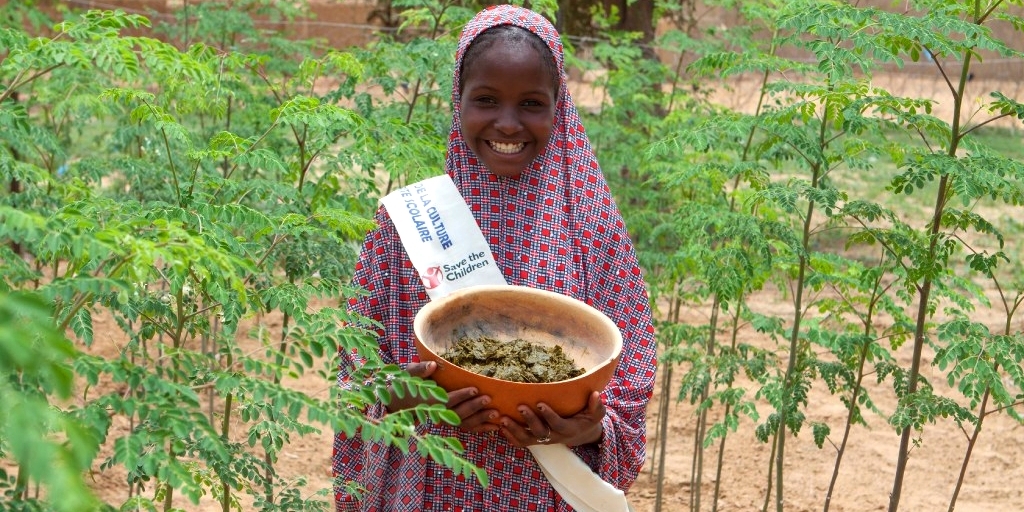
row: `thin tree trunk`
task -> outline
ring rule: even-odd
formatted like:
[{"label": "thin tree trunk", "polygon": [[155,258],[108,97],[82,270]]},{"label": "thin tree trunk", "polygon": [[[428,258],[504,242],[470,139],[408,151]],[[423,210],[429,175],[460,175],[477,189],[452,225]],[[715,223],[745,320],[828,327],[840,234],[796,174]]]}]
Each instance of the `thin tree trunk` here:
[{"label": "thin tree trunk", "polygon": [[[12,178],[9,184],[9,192],[12,197],[22,192],[22,186],[19,180]],[[11,251],[18,255],[22,255],[22,246],[14,240],[10,244]],[[9,148],[11,156],[14,161],[20,160],[20,153],[15,147]],[[19,99],[19,92],[12,92],[9,97],[12,102],[17,103]]]},{"label": "thin tree trunk", "polygon": [[[767,483],[765,488],[766,492],[765,498],[762,507],[762,512],[767,512],[771,501],[774,465],[770,463],[768,467]],[[776,449],[778,441],[779,429],[776,429],[772,443],[772,449],[770,455],[770,461],[774,460],[776,453]]]},{"label": "thin tree trunk", "polygon": [[[265,451],[264,460],[266,464],[264,492],[267,503],[274,504],[274,481],[275,473],[272,458],[269,451]],[[276,357],[278,366],[283,365],[283,355],[287,348],[287,337],[290,320],[290,315],[286,313],[283,315],[282,330],[279,345],[279,353]],[[270,421],[276,422],[276,411],[270,410]],[[280,384],[280,378],[276,374],[273,380],[275,385]],[[294,279],[290,279],[290,283],[294,284]]]},{"label": "thin tree trunk", "polygon": [[[790,339],[789,356],[786,372],[784,377],[778,429],[777,449],[775,453],[775,496],[777,512],[784,512],[784,466],[786,435],[788,415],[788,408],[796,405],[790,403],[791,399],[790,392],[794,384],[797,360],[799,356],[799,335],[801,326],[802,314],[803,284],[805,280],[808,263],[806,256],[800,255],[799,260],[799,266],[794,297],[794,320]],[[807,208],[807,213],[804,221],[802,243],[801,247],[805,249],[809,246],[810,226],[815,202],[809,201]],[[812,187],[816,187],[818,180],[818,171],[816,167],[812,181]]]},{"label": "thin tree trunk", "polygon": [[661,398],[659,410],[658,453],[656,491],[655,512],[661,512],[663,495],[665,468],[665,455],[667,442],[668,428],[669,395],[671,387],[673,368],[671,364],[668,364],[662,377],[663,381],[661,392]]},{"label": "thin tree trunk", "polygon": [[[700,492],[699,488],[698,469],[699,468],[698,457],[701,442],[699,433],[699,429],[697,429],[694,436],[693,445],[693,456],[691,460],[690,493],[690,512],[695,512],[699,504],[699,496]],[[698,424],[699,427],[699,419]]]},{"label": "thin tree trunk", "polygon": [[[221,434],[222,438],[225,443],[229,442],[231,413],[233,398],[233,394],[229,392],[225,398],[223,418],[221,429]],[[222,481],[222,487],[221,506],[222,512],[230,512],[231,493],[231,489],[227,481]],[[226,367],[230,369],[233,364],[233,356],[229,349],[226,356]]]},{"label": "thin tree trunk", "polygon": [[956,483],[955,488],[948,507],[948,512],[953,512],[955,507],[958,496],[964,482],[968,466],[979,435],[982,430],[982,426],[986,413],[987,405],[990,395],[990,388],[987,387],[982,399],[978,416],[978,422],[971,435]]},{"label": "thin tree trunk", "polygon": [[[658,425],[659,431],[658,441],[660,445],[658,446],[659,452],[656,485],[656,493],[655,512],[661,512],[665,472],[665,455],[668,438],[668,429],[669,403],[671,391],[673,368],[672,364],[668,363],[665,368],[662,380],[659,421]],[[682,300],[675,293],[670,301],[668,318],[673,322],[678,322]]]},{"label": "thin tree trunk", "polygon": [[[693,475],[691,492],[694,499],[692,512],[699,512],[701,509],[701,505],[703,466],[704,450],[704,439],[706,435],[707,413],[707,409],[703,408],[699,414],[698,419],[698,426],[695,437],[694,471]],[[706,389],[701,395],[701,401],[702,403],[708,398]]]},{"label": "thin tree trunk", "polygon": [[[720,491],[720,487],[722,476],[722,469],[724,465],[724,457],[727,435],[723,434],[720,442],[717,456],[716,473],[713,496],[712,512],[717,512],[718,508]],[[724,413],[726,418],[727,418],[731,411],[731,404],[726,404]]]},{"label": "thin tree trunk", "polygon": [[849,438],[860,392],[862,388],[862,382],[864,375],[863,369],[865,362],[870,342],[871,343],[870,339],[866,339],[859,355],[858,368],[858,376],[854,387],[851,393],[851,399],[850,406],[845,424],[842,440],[838,449],[833,471],[825,498],[823,512],[828,512],[838,478],[841,464]]},{"label": "thin tree trunk", "polygon": [[[725,445],[728,435],[726,431],[722,436],[717,456],[716,473],[713,499],[712,512],[717,512],[718,508],[724,461]],[[736,307],[732,323],[730,349],[732,354],[735,354],[738,341],[738,337],[740,320],[743,308],[743,304],[741,301]],[[726,404],[724,414],[724,418],[728,418],[731,412],[731,404]],[[734,383],[730,382],[729,389],[732,389]]]},{"label": "thin tree trunk", "polygon": [[[163,512],[170,512],[173,508],[174,488],[170,483],[164,482],[161,484],[164,485],[166,489],[166,493],[164,497],[163,508]],[[173,461],[175,459],[176,455],[174,448],[174,441],[172,438],[169,442],[168,447],[169,459]]]},{"label": "thin tree trunk", "polygon": [[[919,303],[917,313],[911,367],[908,376],[906,396],[911,396],[917,392],[924,341],[924,335],[929,308],[930,294],[932,286],[932,279],[926,277],[919,291]],[[897,512],[899,505],[904,477],[909,457],[909,449],[912,427],[908,425],[902,429],[893,486],[890,496],[888,512]],[[948,175],[943,175],[940,179],[933,218],[931,222],[929,250],[929,261],[934,259],[936,251],[943,207],[945,200],[945,192],[948,182]]]},{"label": "thin tree trunk", "polygon": [[[691,491],[694,498],[692,511],[697,512],[701,511],[701,504],[703,476],[704,442],[707,433],[708,409],[702,405],[708,400],[710,393],[710,384],[704,384],[700,397],[700,404],[701,410],[698,417],[696,433],[695,458],[694,474],[691,480],[693,485]],[[719,297],[715,295],[711,309],[711,316],[709,322],[709,329],[708,340],[705,346],[705,357],[709,359],[714,358],[718,317],[720,306]]]}]

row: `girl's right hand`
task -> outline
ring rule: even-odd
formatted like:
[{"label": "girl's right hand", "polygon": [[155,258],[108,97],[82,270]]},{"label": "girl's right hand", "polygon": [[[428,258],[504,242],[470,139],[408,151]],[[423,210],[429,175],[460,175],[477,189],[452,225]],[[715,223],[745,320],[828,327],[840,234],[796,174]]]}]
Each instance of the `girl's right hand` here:
[{"label": "girl's right hand", "polygon": [[[474,387],[469,387],[450,391],[448,395],[447,408],[456,412],[462,422],[456,427],[467,432],[484,433],[496,431],[501,427],[491,422],[500,415],[497,410],[486,408],[492,399],[487,395],[479,395],[478,389]],[[406,370],[410,375],[422,378],[429,378],[437,368],[437,364],[433,362],[418,362],[407,365]],[[387,407],[388,412],[393,412],[410,408],[426,401],[421,398],[409,396],[399,399],[392,392],[392,401]]]}]

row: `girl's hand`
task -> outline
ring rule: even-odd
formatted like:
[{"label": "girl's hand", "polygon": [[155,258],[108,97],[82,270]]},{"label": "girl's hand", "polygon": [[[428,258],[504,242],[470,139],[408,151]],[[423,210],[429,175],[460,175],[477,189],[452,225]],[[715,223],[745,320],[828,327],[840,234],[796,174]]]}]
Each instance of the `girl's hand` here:
[{"label": "girl's hand", "polygon": [[560,443],[571,447],[600,441],[603,434],[602,420],[607,412],[598,392],[593,392],[589,398],[587,408],[571,417],[561,417],[543,402],[536,404],[536,409],[532,409],[524,405],[519,408],[523,423],[504,415],[500,420],[502,434],[513,444],[520,447],[538,444]]},{"label": "girl's hand", "polygon": [[[461,421],[457,427],[462,430],[470,432],[483,433],[498,430],[498,425],[488,422],[498,417],[498,411],[486,408],[492,399],[486,395],[480,395],[476,387],[468,387],[449,392],[446,406],[457,414]],[[386,407],[389,413],[412,408],[422,403],[433,403],[420,397],[414,397],[407,394],[402,398],[398,398],[392,391],[390,404]],[[413,376],[428,379],[437,368],[437,364],[433,362],[422,363],[418,362],[409,364],[406,368],[407,373]]]}]

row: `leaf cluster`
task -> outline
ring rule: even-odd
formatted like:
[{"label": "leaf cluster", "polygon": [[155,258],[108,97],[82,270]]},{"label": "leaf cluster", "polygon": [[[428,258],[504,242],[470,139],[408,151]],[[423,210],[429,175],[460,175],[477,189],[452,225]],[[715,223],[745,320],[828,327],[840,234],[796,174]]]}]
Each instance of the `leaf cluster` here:
[{"label": "leaf cluster", "polygon": [[[0,283],[3,339],[4,403],[15,407],[0,420],[0,456],[20,468],[17,478],[0,475],[7,496],[28,507],[30,484],[61,490],[40,506],[77,511],[99,506],[82,481],[86,469],[102,472],[118,465],[128,472],[126,507],[154,508],[157,502],[213,496],[228,506],[249,493],[263,510],[303,510],[325,506],[324,494],[304,494],[298,483],[275,478],[279,454],[296,438],[326,429],[363,435],[435,459],[460,474],[486,483],[486,474],[461,457],[457,442],[416,432],[414,424],[458,422],[443,406],[422,406],[379,422],[358,413],[368,404],[388,401],[382,386],[440,401],[444,391],[379,361],[374,323],[348,312],[344,305],[362,291],[348,285],[361,239],[374,224],[371,217],[383,188],[378,171],[386,167],[397,184],[440,171],[446,122],[440,77],[450,74],[450,24],[465,21],[457,8],[433,38],[391,43],[390,53],[326,49],[260,29],[256,18],[286,21],[305,15],[300,5],[255,1],[188,4],[174,14],[182,24],[162,24],[155,37],[126,35],[129,28],[146,34],[147,18],[115,11],[70,12],[48,32],[32,35],[20,23],[41,13],[29,6],[0,31],[8,51],[0,62],[0,182]],[[311,371],[333,390],[340,350],[360,353],[368,387],[322,399],[292,389],[287,382]],[[414,78],[424,85],[413,97],[401,97],[400,86],[372,99],[361,91]],[[96,460],[101,443],[113,449],[109,458]],[[97,327],[112,321],[118,334]],[[151,499],[132,495],[149,487]]]}]

